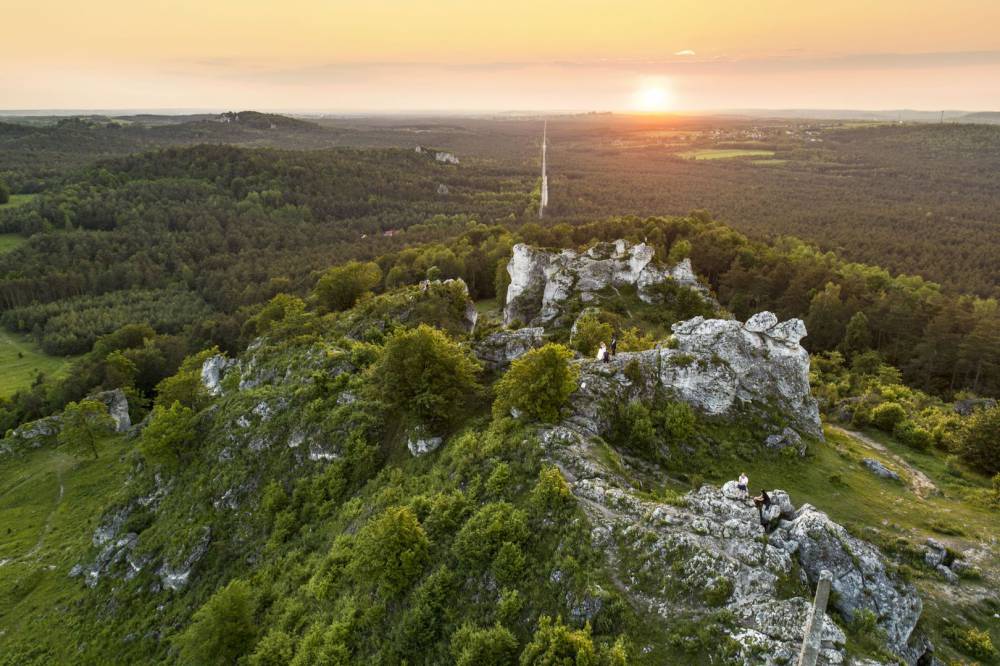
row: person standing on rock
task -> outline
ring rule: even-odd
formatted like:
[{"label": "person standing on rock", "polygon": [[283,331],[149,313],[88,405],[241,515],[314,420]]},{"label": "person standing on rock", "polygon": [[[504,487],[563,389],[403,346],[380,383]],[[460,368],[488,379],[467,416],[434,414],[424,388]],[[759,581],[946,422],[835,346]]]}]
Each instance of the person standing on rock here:
[{"label": "person standing on rock", "polygon": [[616,334],[612,336],[610,343],[610,353],[611,357],[615,357],[617,352],[617,344],[618,342]]},{"label": "person standing on rock", "polygon": [[597,354],[597,359],[606,363],[609,362],[608,349],[605,343],[601,341]]},{"label": "person standing on rock", "polygon": [[738,479],[737,484],[738,489],[740,493],[740,499],[744,501],[748,499],[748,477],[745,472],[742,472]]}]

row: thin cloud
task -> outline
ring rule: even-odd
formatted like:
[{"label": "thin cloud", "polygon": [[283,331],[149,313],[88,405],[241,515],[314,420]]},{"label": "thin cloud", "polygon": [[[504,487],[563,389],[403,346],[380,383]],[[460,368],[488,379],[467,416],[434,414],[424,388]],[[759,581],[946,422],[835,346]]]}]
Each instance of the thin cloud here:
[{"label": "thin cloud", "polygon": [[697,55],[695,51],[690,49],[684,49],[674,53],[675,56],[682,56],[680,57],[689,56],[695,56]]}]

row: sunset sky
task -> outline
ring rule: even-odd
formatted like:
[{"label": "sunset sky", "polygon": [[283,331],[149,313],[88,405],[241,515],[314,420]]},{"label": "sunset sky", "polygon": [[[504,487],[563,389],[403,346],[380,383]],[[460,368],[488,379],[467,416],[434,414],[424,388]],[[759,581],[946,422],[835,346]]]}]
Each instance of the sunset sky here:
[{"label": "sunset sky", "polygon": [[892,108],[1000,110],[1000,0],[839,0],[760,0],[550,1],[400,0],[232,0],[6,0],[3,9],[4,38],[0,39],[0,109],[254,109],[318,111],[693,110],[736,108]]}]

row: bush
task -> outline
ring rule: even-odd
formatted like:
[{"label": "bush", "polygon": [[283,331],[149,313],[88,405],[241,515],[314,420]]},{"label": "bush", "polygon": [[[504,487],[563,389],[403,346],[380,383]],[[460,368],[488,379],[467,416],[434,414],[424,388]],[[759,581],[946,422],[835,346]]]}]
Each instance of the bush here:
[{"label": "bush", "polygon": [[975,658],[991,659],[997,655],[990,635],[987,631],[977,629],[973,627],[963,630],[956,627],[950,627],[946,632],[947,636],[952,639],[961,651]]},{"label": "bush", "polygon": [[140,449],[149,460],[169,468],[176,467],[191,449],[196,437],[195,414],[190,408],[184,406],[177,400],[168,409],[158,404],[152,412],[150,421],[142,433]]},{"label": "bush", "polygon": [[885,402],[875,407],[871,413],[871,422],[878,428],[886,432],[891,433],[897,424],[906,419],[906,411],[899,403],[893,402]]},{"label": "bush", "polygon": [[373,385],[381,398],[391,410],[396,411],[432,426],[447,426],[462,414],[460,410],[480,388],[475,376],[482,368],[471,355],[441,331],[422,324],[418,328],[398,331],[388,339],[380,359],[372,368]]},{"label": "bush", "polygon": [[735,586],[729,578],[719,577],[714,580],[712,584],[704,589],[703,593],[703,597],[706,603],[710,606],[721,606],[725,604],[731,596]]},{"label": "bush", "polygon": [[550,343],[538,349],[532,350],[515,360],[509,369],[496,385],[496,398],[493,408],[495,417],[505,415],[513,408],[544,422],[555,422],[559,419],[562,407],[577,387],[578,369],[570,364],[572,353],[561,345]]},{"label": "bush", "polygon": [[234,580],[215,594],[195,613],[189,626],[178,638],[182,662],[199,666],[227,666],[234,663],[251,646],[256,635],[254,617],[256,605],[248,583],[241,580]]},{"label": "bush", "polygon": [[520,656],[520,666],[560,666],[564,665],[577,666],[624,666],[627,662],[624,646],[621,639],[609,648],[596,649],[591,636],[590,624],[579,630],[568,628],[559,617],[554,621],[550,616],[542,616],[531,640],[525,647]]},{"label": "bush", "polygon": [[908,419],[904,419],[895,425],[892,432],[894,437],[901,442],[916,450],[925,451],[929,449],[934,441],[931,433]]},{"label": "bush", "polygon": [[482,566],[493,560],[505,543],[520,544],[525,542],[529,534],[526,516],[523,511],[506,502],[495,502],[484,505],[472,516],[458,532],[453,547],[456,556],[463,562],[472,566]]},{"label": "bush", "polygon": [[291,662],[294,654],[295,642],[286,632],[279,630],[272,630],[258,643],[254,652],[248,659],[250,666],[285,666]]},{"label": "bush", "polygon": [[498,624],[490,628],[478,629],[467,622],[451,636],[451,652],[457,666],[508,666],[516,664],[518,641],[510,631]]},{"label": "bush", "polygon": [[362,529],[358,536],[350,565],[351,571],[359,582],[372,583],[386,594],[394,595],[408,588],[420,575],[429,558],[430,541],[412,509],[408,507],[394,507],[388,509]]},{"label": "bush", "polygon": [[600,319],[598,314],[592,311],[587,311],[576,321],[576,329],[571,342],[571,347],[586,357],[594,356],[601,342],[609,345],[613,332],[612,326]]},{"label": "bush", "polygon": [[1000,472],[1000,407],[995,407],[987,410],[980,410],[970,417],[962,435],[959,450],[961,457],[971,466],[989,474],[995,474]]},{"label": "bush", "polygon": [[319,279],[314,290],[314,295],[321,310],[334,311],[346,310],[354,305],[361,296],[371,291],[380,282],[382,275],[381,270],[378,265],[372,262],[351,261],[341,266],[331,268]]},{"label": "bush", "polygon": [[5,204],[9,202],[10,196],[10,192],[9,188],[6,183],[2,180],[0,180],[0,204]]}]

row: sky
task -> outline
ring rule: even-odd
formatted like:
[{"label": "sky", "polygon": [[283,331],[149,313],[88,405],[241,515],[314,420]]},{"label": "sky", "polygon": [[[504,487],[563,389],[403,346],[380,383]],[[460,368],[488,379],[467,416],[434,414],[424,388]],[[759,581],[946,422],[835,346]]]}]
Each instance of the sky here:
[{"label": "sky", "polygon": [[3,0],[4,37],[0,41],[0,109],[241,109],[348,112],[436,111],[691,111],[740,108],[913,109],[1000,110],[1000,0],[823,0],[614,0],[425,0],[87,0]]}]

